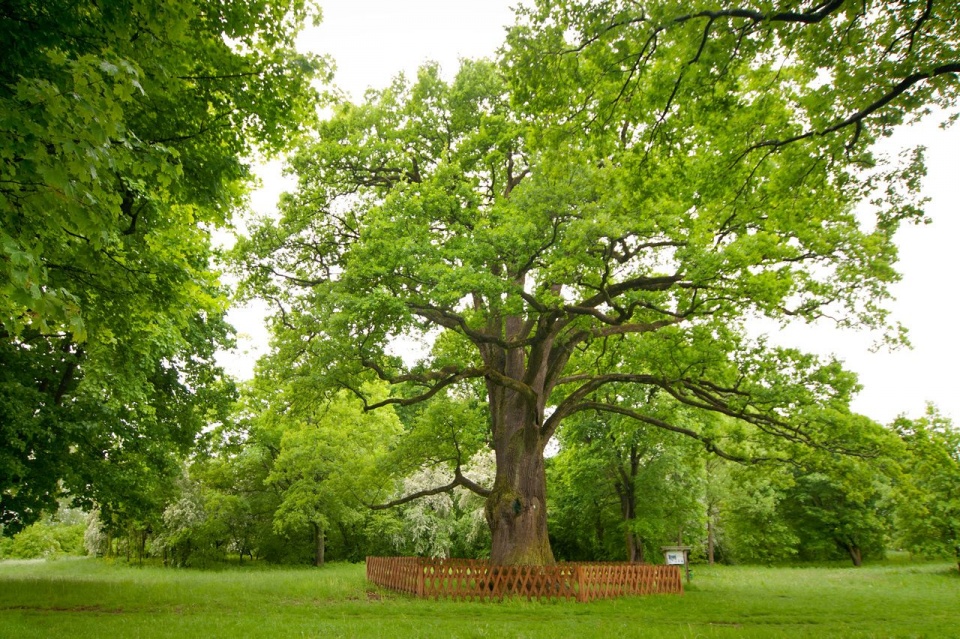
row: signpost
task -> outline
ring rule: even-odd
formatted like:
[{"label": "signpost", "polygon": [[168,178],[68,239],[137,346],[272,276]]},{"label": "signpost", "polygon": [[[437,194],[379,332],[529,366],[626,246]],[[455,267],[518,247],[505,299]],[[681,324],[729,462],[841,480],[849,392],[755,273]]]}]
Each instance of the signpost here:
[{"label": "signpost", "polygon": [[691,579],[691,573],[689,563],[689,556],[690,546],[663,546],[661,549],[664,555],[666,565],[674,565],[683,566],[686,574],[686,580],[689,585]]}]

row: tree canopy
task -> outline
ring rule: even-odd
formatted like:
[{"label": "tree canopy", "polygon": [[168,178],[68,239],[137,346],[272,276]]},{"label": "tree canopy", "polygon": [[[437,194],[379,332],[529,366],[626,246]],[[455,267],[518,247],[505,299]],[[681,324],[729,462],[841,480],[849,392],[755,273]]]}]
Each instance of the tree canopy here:
[{"label": "tree canopy", "polygon": [[[875,156],[872,143],[932,104],[951,105],[957,93],[957,9],[949,3],[746,3],[738,9],[695,3],[543,2],[522,10],[498,62],[465,62],[451,83],[428,64],[411,83],[402,78],[358,104],[341,103],[291,161],[300,187],[283,201],[281,220],[263,222],[239,251],[252,289],[277,302],[276,336],[296,375],[323,370],[323,382],[364,396],[359,380],[375,376],[396,388],[387,399],[365,398],[367,409],[408,405],[482,385],[487,401],[498,473],[486,505],[496,563],[552,562],[546,529],[543,451],[564,419],[585,411],[617,415],[699,440],[710,451],[734,460],[790,459],[806,448],[870,456],[874,441],[857,436],[866,421],[848,412],[857,379],[838,364],[751,337],[746,322],[761,315],[783,322],[831,319],[845,325],[889,329],[883,302],[896,275],[896,229],[923,217],[917,190],[924,170],[920,151],[893,160]],[[420,357],[400,352],[399,337],[433,343]],[[731,418],[718,429],[711,413]]]},{"label": "tree canopy", "polygon": [[227,225],[243,198],[253,156],[277,152],[314,117],[315,93],[309,84],[325,67],[319,59],[294,52],[294,36],[313,10],[308,2],[275,3],[261,0],[227,3],[186,0],[109,0],[102,2],[15,0],[0,8],[0,41],[3,49],[0,79],[0,435],[5,443],[0,456],[0,521],[9,533],[34,519],[62,490],[103,501],[118,493],[129,494],[146,470],[180,473],[172,457],[193,449],[199,430],[222,416],[231,387],[213,363],[214,350],[230,341],[223,319],[227,297],[212,266],[211,230]]}]

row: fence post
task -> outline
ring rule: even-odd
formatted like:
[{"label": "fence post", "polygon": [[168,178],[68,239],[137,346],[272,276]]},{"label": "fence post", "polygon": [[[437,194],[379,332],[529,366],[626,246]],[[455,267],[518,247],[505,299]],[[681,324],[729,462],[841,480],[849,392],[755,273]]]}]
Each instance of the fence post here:
[{"label": "fence post", "polygon": [[416,589],[418,598],[423,598],[424,594],[424,573],[426,569],[424,559],[419,557],[416,563],[417,569],[417,580]]},{"label": "fence post", "polygon": [[582,567],[579,563],[575,565],[575,571],[577,583],[577,593],[576,598],[577,602],[586,602],[585,593],[584,582],[582,570]]}]

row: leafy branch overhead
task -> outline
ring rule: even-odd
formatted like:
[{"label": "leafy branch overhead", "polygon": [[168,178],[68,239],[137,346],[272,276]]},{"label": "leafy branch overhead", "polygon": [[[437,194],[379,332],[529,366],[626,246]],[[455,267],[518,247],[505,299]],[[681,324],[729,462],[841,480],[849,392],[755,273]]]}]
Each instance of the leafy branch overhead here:
[{"label": "leafy branch overhead", "polygon": [[212,231],[227,226],[249,187],[251,157],[277,153],[313,119],[317,95],[309,83],[327,68],[323,60],[294,51],[294,38],[311,13],[310,2],[248,2],[15,0],[0,8],[0,31],[4,62],[0,70],[0,436],[7,445],[0,454],[0,522],[10,533],[34,519],[66,489],[77,499],[99,502],[103,512],[113,501],[139,502],[148,470],[170,484],[178,471],[176,459],[196,448],[202,430],[224,419],[234,388],[214,362],[214,352],[232,341],[224,318],[228,296],[213,267]]}]

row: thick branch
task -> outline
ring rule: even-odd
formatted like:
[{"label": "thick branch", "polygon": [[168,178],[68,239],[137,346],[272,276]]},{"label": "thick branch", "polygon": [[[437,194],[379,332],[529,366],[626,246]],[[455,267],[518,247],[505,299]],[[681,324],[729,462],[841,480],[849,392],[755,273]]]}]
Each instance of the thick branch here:
[{"label": "thick branch", "polygon": [[575,412],[586,410],[593,410],[618,414],[625,416],[661,429],[685,435],[703,443],[707,451],[734,462],[752,464],[767,461],[774,461],[778,458],[756,457],[746,457],[729,453],[719,448],[712,439],[704,436],[692,430],[670,424],[662,420],[641,414],[634,410],[623,407],[611,405],[599,402],[586,402],[577,406]]},{"label": "thick branch", "polygon": [[747,19],[756,22],[777,22],[811,24],[819,23],[835,12],[844,4],[844,0],[832,0],[810,11],[801,13],[789,11],[770,13],[747,9],[728,9],[716,11],[703,11],[674,18],[674,23],[681,24],[691,20],[702,18],[708,18],[711,22],[721,18],[738,18]]},{"label": "thick branch", "polygon": [[779,140],[767,140],[756,143],[747,149],[738,157],[738,161],[751,152],[763,148],[779,148],[798,141],[816,136],[825,136],[853,125],[857,127],[857,136],[864,120],[877,111],[893,101],[917,83],[942,75],[960,73],[960,62],[951,62],[937,67],[926,73],[915,73],[902,80],[879,98],[867,106],[844,119],[832,125],[821,130],[810,130],[797,135]]},{"label": "thick branch", "polygon": [[612,383],[625,383],[663,385],[663,381],[651,375],[626,374],[590,375],[586,374],[562,378],[558,380],[557,386],[577,382],[585,382],[566,397],[543,424],[543,429],[546,436],[552,435],[562,420],[579,410],[583,400],[588,396],[605,385]]},{"label": "thick branch", "polygon": [[[682,15],[675,18],[669,22],[656,26],[652,26],[652,38],[666,29],[669,24],[682,24],[696,19],[707,18],[708,24],[722,18],[737,18],[750,20],[755,23],[766,22],[776,22],[810,24],[815,24],[821,22],[839,9],[843,4],[845,0],[831,0],[807,12],[795,12],[787,11],[771,13],[747,9],[727,9],[715,11],[704,10],[700,12]],[[620,28],[649,21],[646,15],[610,23],[592,36],[585,38],[575,47],[561,52],[561,54],[579,53],[591,44],[598,41],[605,35]]]},{"label": "thick branch", "polygon": [[451,384],[467,379],[485,376],[488,372],[483,369],[469,368],[441,379],[424,393],[411,397],[402,398],[398,397],[389,398],[369,405],[365,396],[355,389],[345,386],[361,399],[364,405],[364,411],[370,411],[390,405],[407,406],[426,401]]},{"label": "thick branch", "polygon": [[407,306],[413,314],[425,319],[441,327],[459,331],[477,345],[486,344],[491,344],[506,350],[522,348],[532,345],[536,340],[529,337],[507,340],[495,334],[483,332],[470,328],[463,317],[451,311],[426,305],[411,304]]},{"label": "thick branch", "polygon": [[410,397],[392,397],[369,405],[365,396],[358,390],[345,386],[363,402],[365,411],[371,411],[389,405],[407,406],[426,401],[448,386],[467,379],[483,377],[491,380],[494,384],[511,389],[532,400],[536,400],[537,396],[532,388],[521,381],[512,378],[489,367],[479,368],[471,367],[463,369],[447,368],[437,371],[431,371],[420,374],[410,374],[391,376],[381,367],[370,360],[364,360],[362,364],[377,374],[379,378],[391,384],[397,384],[407,382],[424,383],[435,382],[426,392]]},{"label": "thick branch", "polygon": [[636,333],[643,333],[652,332],[677,323],[683,318],[674,317],[676,318],[667,319],[654,322],[638,324],[624,324],[599,328],[592,331],[592,337],[603,337]]},{"label": "thick branch", "polygon": [[614,298],[629,292],[642,290],[647,291],[663,291],[680,282],[682,277],[678,274],[668,276],[648,277],[641,276],[608,286],[602,291],[582,301],[571,308],[579,308],[584,310],[598,306]]},{"label": "thick branch", "polygon": [[384,510],[404,504],[425,497],[449,492],[459,486],[467,489],[482,497],[489,497],[492,491],[479,485],[463,475],[459,466],[454,470],[454,479],[448,484],[438,487],[415,492],[383,504],[368,505],[371,510]]}]

